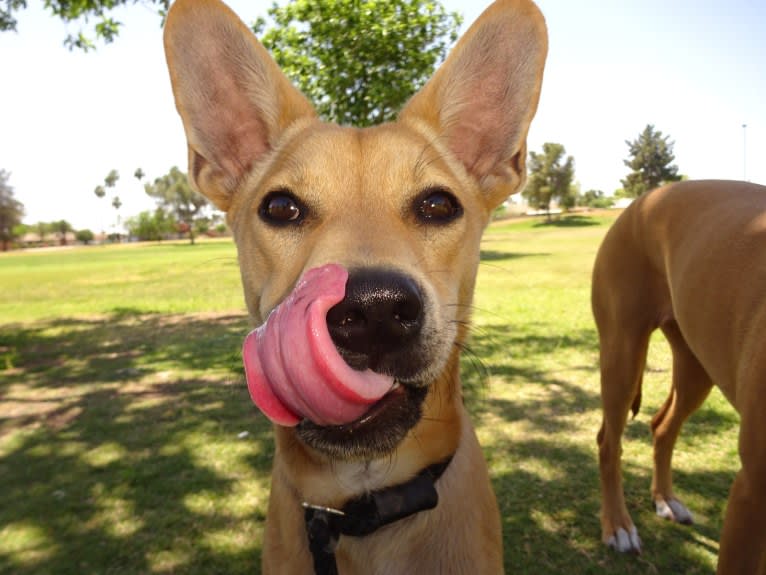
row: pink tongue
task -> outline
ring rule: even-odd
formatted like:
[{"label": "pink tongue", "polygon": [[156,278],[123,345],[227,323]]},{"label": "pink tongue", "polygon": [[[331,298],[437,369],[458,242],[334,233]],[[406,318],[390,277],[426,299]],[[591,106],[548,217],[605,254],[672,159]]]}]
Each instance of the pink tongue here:
[{"label": "pink tongue", "polygon": [[384,396],[394,384],[393,378],[367,370],[363,372],[353,370],[338,353],[328,331],[326,317],[328,310],[344,298],[348,272],[340,265],[329,264],[307,271],[299,281],[291,294],[270,314],[265,323],[247,335],[243,345],[243,357],[248,387],[252,399],[265,415],[275,423],[285,426],[295,426],[303,417],[321,426],[347,424],[362,416],[370,406]]}]

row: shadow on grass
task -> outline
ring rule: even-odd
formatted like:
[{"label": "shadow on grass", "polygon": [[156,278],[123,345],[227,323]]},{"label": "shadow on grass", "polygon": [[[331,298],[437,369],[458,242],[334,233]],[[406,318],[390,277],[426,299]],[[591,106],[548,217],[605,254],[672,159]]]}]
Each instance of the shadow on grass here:
[{"label": "shadow on grass", "polygon": [[595,218],[589,216],[579,215],[565,215],[567,216],[553,217],[549,220],[543,220],[534,224],[534,228],[547,227],[572,228],[577,227],[596,226],[601,225],[602,222]]},{"label": "shadow on grass", "polygon": [[[521,424],[528,432],[496,443],[485,450],[491,467],[505,470],[493,476],[493,484],[502,510],[506,571],[531,574],[676,573],[714,574],[710,556],[716,554],[721,520],[732,475],[721,471],[675,472],[678,492],[696,503],[696,512],[707,520],[690,528],[655,518],[650,499],[651,467],[639,467],[626,459],[623,464],[627,503],[643,540],[645,553],[640,557],[615,554],[601,544],[599,472],[594,426],[587,443],[583,444],[581,422],[588,413],[600,421],[601,405],[599,394],[577,384],[576,373],[596,372],[598,365],[573,365],[563,375],[551,368],[530,366],[526,358],[547,358],[571,349],[596,350],[598,344],[595,329],[573,330],[563,335],[535,333],[533,325],[516,334],[508,325],[486,325],[472,332],[470,343],[471,357],[464,358],[463,370],[466,401],[476,415],[493,414],[505,422]],[[714,413],[703,415],[689,432],[695,433],[695,440],[704,443],[706,437],[714,438],[737,423]],[[652,444],[648,426],[641,421],[629,424],[628,435],[640,436],[648,445]],[[514,392],[497,397],[484,384],[491,373],[494,386],[509,386]],[[526,393],[532,385],[541,392]]]},{"label": "shadow on grass", "polygon": [[482,264],[489,262],[506,261],[529,257],[543,257],[551,254],[546,253],[532,253],[510,252],[506,252],[494,250],[481,250],[480,260]]},{"label": "shadow on grass", "polygon": [[[712,575],[716,568],[700,553],[717,554],[718,530],[708,524],[689,526],[678,525],[656,517],[650,503],[648,470],[642,469],[637,472],[627,468],[625,474],[627,503],[641,536],[644,552],[641,556],[617,554],[602,544],[599,520],[600,496],[597,484],[598,468],[594,453],[563,441],[519,440],[508,444],[504,460],[526,464],[493,477],[493,483],[502,511],[506,571],[542,575],[559,575],[563,573],[600,575],[604,573],[639,574],[689,573]],[[720,472],[701,472],[692,474],[679,474],[678,483],[684,485],[716,485],[718,489],[731,478]],[[695,509],[713,517],[719,517],[725,504],[721,498],[711,497],[707,509]],[[552,467],[556,473],[538,474],[528,469],[530,461],[538,461],[545,467]]]},{"label": "shadow on grass", "polygon": [[[484,397],[486,389],[484,385],[488,374],[501,379],[504,386],[526,385],[530,382],[544,386],[549,391],[545,401],[523,398],[512,401],[493,399],[489,402],[489,408],[507,421],[526,420],[543,426],[549,431],[564,431],[564,424],[551,414],[567,415],[574,409],[579,411],[599,409],[600,397],[565,378],[558,377],[556,371],[549,368],[514,361],[514,357],[518,358],[551,356],[564,349],[585,348],[593,349],[597,344],[595,332],[591,329],[575,331],[565,334],[535,334],[528,328],[515,334],[507,325],[486,325],[472,331],[469,343],[469,353],[464,360],[462,378],[467,405],[488,407]],[[595,366],[586,365],[573,369],[588,371]]]},{"label": "shadow on grass", "polygon": [[265,514],[272,449],[270,425],[252,406],[240,373],[239,346],[248,328],[245,317],[228,315],[180,316],[138,315],[121,310],[106,319],[62,319],[22,326],[2,326],[0,345],[13,364],[0,375],[0,572],[9,574],[154,573],[253,573],[259,570],[262,521]]},{"label": "shadow on grass", "polygon": [[[100,573],[259,574],[261,542],[273,448],[269,423],[252,408],[242,377],[238,347],[249,327],[243,315],[182,315],[138,314],[126,307],[102,319],[62,319],[0,328],[0,350],[9,365],[0,375],[0,572],[19,575]],[[531,365],[523,359],[549,356],[570,348],[596,349],[593,330],[573,331],[565,335],[538,333],[532,328],[515,333],[504,326],[489,326],[474,331],[470,346],[482,363],[473,368],[468,356],[463,369],[468,405],[509,423],[523,422],[533,433],[505,440],[486,450],[503,519],[506,567],[510,572],[531,574],[590,573],[714,573],[709,561],[697,552],[717,539],[716,527],[731,478],[720,472],[677,473],[680,488],[707,503],[697,511],[712,519],[708,524],[686,528],[655,519],[649,503],[650,469],[624,464],[627,501],[647,549],[642,558],[611,553],[600,544],[598,472],[594,438],[589,449],[571,438],[580,431],[572,414],[599,411],[599,397],[556,370]],[[519,392],[496,399],[484,393],[486,372]],[[696,432],[714,434],[732,422],[710,416]],[[520,393],[530,383],[545,388],[546,395]],[[596,369],[592,364],[572,367],[575,373]]]}]

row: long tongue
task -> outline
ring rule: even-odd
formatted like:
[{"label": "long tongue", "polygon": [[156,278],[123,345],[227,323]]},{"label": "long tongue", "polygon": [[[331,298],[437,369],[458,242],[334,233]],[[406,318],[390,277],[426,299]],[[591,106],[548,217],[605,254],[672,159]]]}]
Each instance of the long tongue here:
[{"label": "long tongue", "polygon": [[348,272],[340,265],[328,264],[307,271],[299,281],[291,294],[270,314],[265,323],[251,332],[245,339],[242,350],[248,388],[252,400],[271,421],[284,426],[293,426],[305,418],[321,426],[338,425],[353,421],[361,416],[391,389],[394,383],[393,378],[367,370],[363,372],[353,370],[338,353],[327,328],[326,317],[328,310],[344,298]]}]

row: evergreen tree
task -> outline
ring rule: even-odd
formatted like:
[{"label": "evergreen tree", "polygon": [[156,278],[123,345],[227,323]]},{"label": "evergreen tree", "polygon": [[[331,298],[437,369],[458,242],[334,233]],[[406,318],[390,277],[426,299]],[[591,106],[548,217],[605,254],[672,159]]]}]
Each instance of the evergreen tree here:
[{"label": "evergreen tree", "polygon": [[633,141],[626,140],[629,150],[630,159],[624,161],[625,165],[632,170],[622,181],[625,196],[635,198],[665,183],[678,181],[682,178],[678,173],[678,167],[672,164],[675,159],[673,152],[674,142],[670,141],[669,136],[663,136],[661,131],[655,129],[653,125],[647,125],[641,134]]},{"label": "evergreen tree", "polygon": [[144,184],[145,192],[157,202],[158,207],[173,215],[179,227],[188,232],[191,244],[195,244],[195,224],[197,219],[203,216],[204,212],[210,205],[206,198],[192,189],[186,174],[174,165],[166,175],[156,178],[153,182]]},{"label": "evergreen tree", "polygon": [[542,153],[530,152],[529,157],[529,175],[527,184],[522,193],[532,207],[541,210],[545,210],[550,221],[550,205],[552,200],[556,199],[562,204],[566,204],[569,197],[573,192],[572,187],[574,176],[574,160],[572,156],[565,157],[566,152],[562,143],[544,143]]},{"label": "evergreen tree", "polygon": [[15,229],[19,225],[24,214],[24,208],[23,204],[14,198],[13,188],[9,183],[10,173],[4,170],[0,169],[0,249],[4,251],[8,250],[15,235]]}]

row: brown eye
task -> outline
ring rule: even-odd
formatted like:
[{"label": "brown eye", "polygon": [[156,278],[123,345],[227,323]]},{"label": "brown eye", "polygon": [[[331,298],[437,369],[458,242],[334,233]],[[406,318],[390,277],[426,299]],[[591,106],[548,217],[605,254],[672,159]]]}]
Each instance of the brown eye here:
[{"label": "brown eye", "polygon": [[305,213],[305,209],[298,199],[293,194],[286,190],[278,190],[268,194],[263,200],[259,209],[259,215],[265,222],[276,225],[298,224],[304,217]]},{"label": "brown eye", "polygon": [[419,220],[424,223],[441,224],[446,224],[458,218],[462,215],[463,210],[457,198],[447,190],[442,188],[434,188],[426,191],[416,200],[415,205],[416,214]]}]

